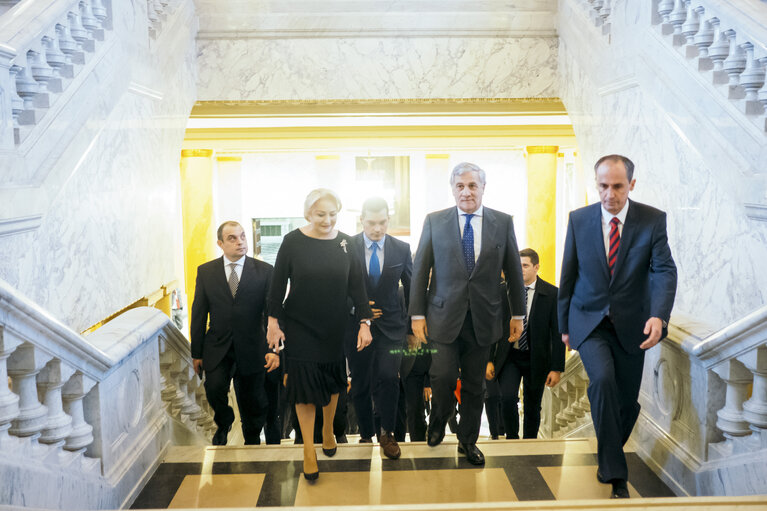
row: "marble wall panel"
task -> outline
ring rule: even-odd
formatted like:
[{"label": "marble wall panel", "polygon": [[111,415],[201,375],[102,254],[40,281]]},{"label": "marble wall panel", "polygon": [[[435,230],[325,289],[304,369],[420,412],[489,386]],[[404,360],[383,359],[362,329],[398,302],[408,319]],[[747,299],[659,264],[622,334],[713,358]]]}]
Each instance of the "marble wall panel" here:
[{"label": "marble wall panel", "polygon": [[198,39],[199,100],[285,100],[457,98],[558,97],[556,74],[557,39],[552,37],[504,38],[500,37],[453,38],[418,38],[223,39]]},{"label": "marble wall panel", "polygon": [[[119,73],[119,79],[127,82],[124,92],[111,102],[98,100],[114,82],[114,74],[103,76],[79,93],[100,103],[63,150],[59,151],[54,169],[38,189],[45,197],[45,210],[40,228],[33,232],[0,238],[0,277],[76,331],[81,331],[177,278],[183,273],[176,251],[181,244],[178,161],[187,118],[195,97],[195,50],[193,32],[176,33],[174,37],[158,38],[156,47],[149,47],[145,28],[141,40],[135,32],[119,42],[105,60],[107,73]],[[145,13],[140,9],[127,31],[139,31]],[[182,9],[177,15],[191,17],[194,11],[188,1],[186,13]]]},{"label": "marble wall panel", "polygon": [[[740,161],[722,149],[715,164],[709,154],[712,147],[704,148],[690,141],[695,138],[690,130],[705,129],[695,118],[685,125],[676,121],[679,111],[672,116],[643,84],[642,74],[648,73],[641,58],[624,47],[620,60],[598,50],[609,48],[597,41],[585,48],[581,39],[563,37],[560,42],[559,59],[560,93],[573,123],[584,168],[589,168],[599,156],[611,153],[623,153],[635,161],[637,185],[630,197],[668,212],[668,229],[672,251],[679,270],[679,281],[675,310],[707,321],[715,328],[723,327],[765,304],[767,297],[767,274],[761,269],[767,257],[767,225],[747,219],[742,203],[746,180]],[[709,145],[726,147],[730,141],[714,136]],[[684,90],[687,95],[706,95],[706,90]],[[670,83],[663,93],[673,94]]]}]

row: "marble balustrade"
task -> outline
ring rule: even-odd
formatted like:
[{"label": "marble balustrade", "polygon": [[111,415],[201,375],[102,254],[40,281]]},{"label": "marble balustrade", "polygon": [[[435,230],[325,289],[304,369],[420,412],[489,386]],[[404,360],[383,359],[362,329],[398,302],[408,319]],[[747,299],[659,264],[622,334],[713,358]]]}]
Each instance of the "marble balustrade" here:
[{"label": "marble balustrade", "polygon": [[[145,307],[130,310],[85,338],[73,332],[0,279],[0,382],[9,382],[0,386],[0,476],[5,481],[18,481],[0,504],[53,508],[65,501],[68,508],[119,508],[130,503],[169,445],[175,443],[208,443],[215,428],[203,388],[193,370],[189,343],[163,313],[156,309]],[[52,492],[38,491],[50,482]]]},{"label": "marble balustrade", "polygon": [[7,100],[2,101],[0,119],[12,121],[12,130],[5,129],[0,131],[6,139],[1,142],[5,148],[21,144],[61,96],[89,61],[95,58],[112,32],[111,5],[110,0],[49,0],[20,4],[11,9],[0,18],[0,34],[4,35],[1,42],[0,61],[0,88],[8,91]]},{"label": "marble balustrade", "polygon": [[545,389],[542,401],[541,423],[539,435],[544,438],[554,438],[574,436],[579,436],[583,434],[582,428],[590,424],[589,406],[586,391],[588,384],[588,378],[578,353],[573,351],[559,382],[555,387]]}]

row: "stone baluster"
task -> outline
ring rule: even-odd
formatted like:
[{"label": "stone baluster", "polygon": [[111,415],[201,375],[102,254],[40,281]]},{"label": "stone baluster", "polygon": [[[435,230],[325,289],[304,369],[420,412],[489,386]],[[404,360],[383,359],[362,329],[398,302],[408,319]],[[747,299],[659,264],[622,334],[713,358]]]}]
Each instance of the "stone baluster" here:
[{"label": "stone baluster", "polygon": [[107,10],[104,6],[101,0],[91,0],[91,10],[94,16],[99,22],[100,26],[104,27],[104,23],[107,18]]},{"label": "stone baluster", "polygon": [[675,2],[674,0],[661,0],[658,5],[657,12],[661,17],[663,23],[669,23],[670,21],[669,17],[671,12],[674,10]]},{"label": "stone baluster", "polygon": [[8,436],[8,431],[11,427],[11,421],[17,418],[19,414],[19,397],[11,391],[8,385],[9,377],[8,379],[7,360],[20,344],[19,342],[4,333],[4,329],[0,326],[0,452],[6,452],[15,446],[15,442]]},{"label": "stone baluster", "polygon": [[[746,67],[746,54],[742,46],[737,43],[735,30],[727,30],[726,34],[728,38],[729,48],[728,57],[723,61],[722,66],[729,78],[729,86],[732,87],[739,85],[739,77]],[[743,43],[748,45],[753,49],[752,43]]]},{"label": "stone baluster", "polygon": [[92,434],[93,428],[85,421],[85,417],[83,403],[84,398],[95,385],[95,382],[78,371],[67,381],[63,388],[62,395],[64,403],[64,409],[72,419],[72,429],[67,439],[63,449],[79,453],[83,453],[86,447],[92,443],[94,438]]},{"label": "stone baluster", "polygon": [[44,54],[42,50],[32,49],[27,52],[27,60],[30,66],[30,71],[33,79],[39,84],[38,91],[34,98],[34,108],[49,108],[51,103],[51,98],[50,94],[49,83],[53,78],[53,69],[47,63],[44,58]]},{"label": "stone baluster", "polygon": [[72,418],[64,412],[62,393],[62,388],[68,379],[74,374],[75,370],[55,357],[42,370],[37,377],[38,388],[40,393],[44,396],[44,403],[47,410],[47,419],[39,440],[42,443],[59,448],[64,447],[65,439],[72,433]]},{"label": "stone baluster", "polygon": [[682,35],[682,26],[686,20],[687,16],[687,11],[685,7],[685,0],[675,0],[673,9],[668,16],[668,21],[673,27],[673,35]]},{"label": "stone baluster", "polygon": [[[757,94],[757,99],[762,105],[766,113],[767,111],[767,82],[765,85],[760,88]],[[759,59],[759,63],[763,69],[767,69],[767,57],[763,57]]]},{"label": "stone baluster", "polygon": [[49,90],[60,93],[63,89],[61,78],[71,78],[71,73],[66,56],[61,50],[59,46],[59,40],[54,29],[51,34],[46,35],[42,37],[41,42],[45,52],[45,58],[48,64],[53,69],[53,75],[51,79],[48,83]]},{"label": "stone baluster", "polygon": [[150,26],[153,26],[154,24],[159,22],[159,17],[157,12],[155,8],[155,4],[154,0],[147,0],[147,13],[149,21]]},{"label": "stone baluster", "polygon": [[71,36],[77,43],[79,49],[85,52],[93,52],[95,48],[87,30],[82,25],[78,8],[78,12],[70,11],[67,15],[69,23],[69,27]]},{"label": "stone baluster", "polygon": [[80,0],[79,7],[82,25],[88,31],[90,39],[92,39],[95,48],[95,41],[104,41],[104,32],[101,21],[95,16],[92,10],[91,2],[87,0]]},{"label": "stone baluster", "polygon": [[[24,102],[22,97],[18,93],[18,73],[23,69],[15,64],[9,67],[9,73],[12,86],[10,90],[11,100],[11,109],[14,128],[18,128],[20,124],[20,116],[24,109]],[[17,139],[15,143],[19,143]]]},{"label": "stone baluster", "polygon": [[687,12],[685,21],[681,27],[681,34],[685,37],[687,46],[694,46],[694,38],[701,27],[698,9],[703,11],[703,7],[697,8],[693,8],[692,0],[686,0]]},{"label": "stone baluster", "polygon": [[603,24],[607,24],[610,16],[612,12],[611,4],[611,0],[605,0],[599,13],[602,20]]},{"label": "stone baluster", "polygon": [[16,64],[12,67],[12,71],[16,68],[16,91],[23,101],[22,111],[18,114],[18,124],[25,125],[35,124],[36,120],[35,111],[35,98],[39,92],[40,85],[31,77],[27,63],[27,58],[20,58],[22,65]]},{"label": "stone baluster", "polygon": [[176,376],[181,408],[181,413],[188,416],[190,420],[195,421],[201,418],[202,412],[189,390],[189,386],[194,384],[192,380],[196,377],[193,367],[182,361],[180,364],[180,369]]},{"label": "stone baluster", "polygon": [[[69,64],[84,64],[84,54],[79,47],[77,41],[72,37],[70,27],[69,20],[65,23],[56,24],[56,35],[57,33],[59,47],[66,57]],[[72,76],[68,76],[71,78],[74,74],[72,71]]]},{"label": "stone baluster", "polygon": [[171,415],[174,415],[174,400],[177,394],[177,390],[174,384],[171,374],[172,368],[174,361],[174,355],[165,342],[161,342],[160,364],[161,376],[160,380],[162,385],[161,396],[162,400],[166,403],[166,408]]},{"label": "stone baluster", "polygon": [[13,435],[20,437],[29,437],[32,455],[40,456],[47,451],[39,449],[37,441],[47,424],[48,409],[39,401],[36,378],[37,374],[44,368],[46,363],[52,358],[28,343],[24,343],[15,350],[8,359],[8,373],[11,377],[14,392],[19,396],[19,414],[12,422],[12,426],[9,431]]},{"label": "stone baluster", "polygon": [[[693,39],[695,45],[698,49],[699,55],[702,57],[709,57],[708,50],[714,40],[715,35],[714,24],[718,24],[719,22],[718,18],[713,18],[710,20],[704,20],[702,21],[700,30],[696,33]],[[705,11],[703,7],[697,7],[696,11],[701,18],[703,16]]]},{"label": "stone baluster", "polygon": [[740,84],[746,93],[746,101],[758,101],[758,90],[765,85],[765,67],[762,59],[755,58],[754,53],[754,46],[750,43],[744,43],[742,47],[746,54],[747,63],[744,71],[740,76]]},{"label": "stone baluster", "polygon": [[748,393],[748,386],[752,381],[752,374],[737,360],[730,360],[712,369],[726,384],[725,406],[717,412],[717,420],[716,425],[723,433],[726,438],[731,439],[745,436],[750,433],[749,425],[744,416],[743,405]]},{"label": "stone baluster", "polygon": [[753,375],[753,386],[751,396],[743,405],[743,415],[745,420],[749,422],[758,443],[756,447],[761,448],[767,448],[767,346],[762,346],[758,348],[738,357],[738,359]]},{"label": "stone baluster", "polygon": [[728,30],[721,30],[721,29],[718,19],[714,27],[714,41],[708,49],[708,56],[713,63],[714,71],[721,71],[723,67],[723,63],[729,53],[729,45]]}]

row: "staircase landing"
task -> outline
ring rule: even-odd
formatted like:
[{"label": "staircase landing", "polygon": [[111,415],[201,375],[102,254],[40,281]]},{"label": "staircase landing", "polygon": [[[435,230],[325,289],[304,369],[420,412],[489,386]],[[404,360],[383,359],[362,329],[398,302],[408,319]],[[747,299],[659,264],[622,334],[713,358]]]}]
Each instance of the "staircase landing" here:
[{"label": "staircase landing", "polygon": [[[467,503],[510,503],[522,501],[553,501],[609,498],[610,487],[596,481],[596,445],[594,439],[490,441],[479,441],[486,458],[485,468],[476,468],[456,453],[456,441],[448,436],[441,446],[431,448],[421,442],[401,443],[402,457],[395,461],[382,457],[377,444],[341,444],[334,458],[325,457],[318,448],[320,479],[310,484],[302,476],[302,447],[293,445],[242,447],[173,447],[134,504],[132,508],[207,508],[269,506],[313,506],[416,505]],[[628,452],[631,497],[673,497],[673,492],[632,452]]]}]

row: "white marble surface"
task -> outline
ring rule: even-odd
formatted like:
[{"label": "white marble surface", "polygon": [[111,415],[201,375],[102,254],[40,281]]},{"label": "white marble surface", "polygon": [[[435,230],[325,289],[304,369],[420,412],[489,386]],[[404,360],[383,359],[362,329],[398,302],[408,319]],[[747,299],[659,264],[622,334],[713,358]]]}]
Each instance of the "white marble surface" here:
[{"label": "white marble surface", "polygon": [[555,97],[559,94],[556,81],[557,39],[552,37],[505,38],[501,37],[455,38],[448,37],[400,38],[374,38],[321,39],[207,39],[198,41],[198,65],[200,74],[198,84],[198,100],[281,100],[466,98]]},{"label": "white marble surface", "polygon": [[[703,319],[715,329],[723,327],[763,305],[767,299],[767,274],[763,270],[767,255],[767,224],[751,221],[746,217],[742,200],[750,192],[748,176],[759,170],[759,152],[767,147],[766,139],[754,140],[749,129],[726,117],[728,113],[706,84],[696,82],[687,70],[678,66],[675,51],[660,52],[645,12],[631,7],[616,7],[611,33],[616,35],[608,45],[606,36],[577,17],[584,8],[577,2],[566,0],[560,3],[561,14],[559,63],[560,93],[573,123],[584,168],[588,170],[600,155],[612,153],[623,153],[635,161],[637,185],[630,197],[667,211],[671,249],[680,272],[675,311]],[[672,79],[663,70],[678,67],[677,75]]]},{"label": "white marble surface", "polygon": [[31,181],[30,185],[3,203],[3,216],[12,217],[34,200],[43,210],[41,226],[36,231],[0,238],[0,277],[76,331],[81,331],[184,274],[176,247],[181,246],[178,160],[187,117],[195,98],[194,32],[179,30],[194,25],[192,0],[188,0],[166,24],[167,30],[150,48],[146,31],[146,11],[137,4],[130,12],[131,18],[116,16],[120,38],[72,100],[74,108],[85,101],[88,115],[78,119],[76,111],[55,121],[50,129],[63,134],[59,141],[53,136],[47,149],[54,160],[43,162],[50,169]]}]

